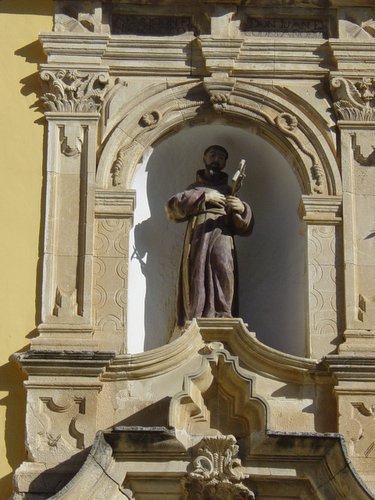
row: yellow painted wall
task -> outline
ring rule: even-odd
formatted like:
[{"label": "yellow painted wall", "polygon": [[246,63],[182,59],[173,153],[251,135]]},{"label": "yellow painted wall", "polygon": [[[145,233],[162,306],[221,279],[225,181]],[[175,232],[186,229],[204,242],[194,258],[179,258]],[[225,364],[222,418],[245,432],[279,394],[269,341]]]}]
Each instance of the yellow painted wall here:
[{"label": "yellow painted wall", "polygon": [[1,100],[0,139],[0,226],[1,230],[0,251],[0,500],[8,498],[12,489],[12,473],[25,458],[24,437],[25,406],[21,372],[15,363],[9,361],[11,354],[27,347],[31,335],[38,321],[37,315],[38,306],[36,289],[40,284],[40,273],[38,260],[41,230],[40,224],[43,164],[43,146],[44,124],[41,112],[35,107],[39,90],[37,64],[45,60],[38,39],[39,32],[52,30],[53,20],[53,0],[0,0],[0,96]]}]

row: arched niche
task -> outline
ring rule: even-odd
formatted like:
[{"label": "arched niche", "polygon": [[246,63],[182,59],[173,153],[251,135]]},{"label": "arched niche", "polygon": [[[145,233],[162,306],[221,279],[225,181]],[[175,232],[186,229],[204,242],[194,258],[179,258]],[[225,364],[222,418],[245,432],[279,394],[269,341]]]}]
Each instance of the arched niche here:
[{"label": "arched niche", "polygon": [[203,150],[210,144],[220,143],[230,151],[227,166],[228,175],[232,176],[241,158],[247,159],[247,178],[239,196],[251,204],[255,215],[255,226],[252,236],[244,238],[237,237],[236,242],[238,252],[240,279],[240,315],[261,341],[272,347],[292,354],[305,355],[305,307],[306,277],[304,272],[305,252],[305,238],[302,225],[297,212],[301,197],[301,188],[291,166],[275,148],[254,133],[254,128],[238,127],[216,122],[211,124],[187,127],[161,141],[147,151],[133,176],[132,186],[137,192],[137,206],[130,238],[129,256],[128,333],[128,352],[138,352],[163,345],[168,341],[174,327],[176,291],[185,224],[175,224],[167,219],[163,206],[170,196],[185,189],[195,178],[195,171],[202,167]]},{"label": "arched niche", "polygon": [[[121,279],[112,283],[110,257],[101,257],[108,260],[107,271],[97,273],[99,286],[105,283],[107,296],[115,299],[108,305],[96,307],[97,330],[105,343],[121,342],[121,333],[125,327],[125,351],[138,352],[167,343],[174,320],[175,288],[171,294],[157,284],[162,280],[176,284],[184,227],[168,223],[164,215],[164,205],[169,196],[190,184],[201,163],[202,152],[209,142],[219,142],[214,127],[225,127],[219,138],[232,154],[232,172],[241,155],[240,149],[249,151],[254,141],[261,141],[251,149],[251,160],[257,151],[266,166],[259,170],[258,184],[269,187],[268,196],[263,199],[263,190],[243,194],[255,203],[256,227],[252,244],[238,242],[240,261],[245,254],[247,262],[269,261],[268,268],[256,267],[247,278],[242,276],[240,294],[252,293],[252,301],[242,302],[240,313],[264,343],[287,352],[319,358],[335,351],[342,329],[340,283],[342,272],[340,267],[341,205],[342,187],[332,134],[322,116],[298,96],[273,85],[254,84],[237,80],[233,86],[224,81],[221,87],[226,96],[225,103],[219,110],[213,107],[208,86],[193,80],[185,83],[168,82],[151,85],[142,95],[124,104],[100,151],[96,180],[97,200],[98,233],[109,233],[107,219],[124,217],[124,224],[113,222],[112,239],[127,237],[131,223],[135,187],[137,194],[137,210],[129,250],[129,273],[122,268],[117,274]],[[296,235],[294,250],[280,245],[288,238],[289,223]],[[265,245],[255,242],[258,227],[266,228]],[[305,238],[297,214],[297,192],[300,203],[300,216],[307,224]],[[257,210],[257,195],[270,205]],[[113,335],[111,330],[116,307],[119,320]],[[285,305],[296,290],[294,308]],[[159,246],[166,252],[158,257],[153,248]],[[213,130],[213,135],[201,135],[202,130]],[[152,326],[153,334],[147,335],[148,325]],[[276,301],[276,289],[283,289]],[[273,172],[268,171],[269,165],[276,165]],[[304,251],[306,255],[304,271],[302,262]],[[160,320],[160,311],[165,311],[164,319]],[[256,296],[256,287],[264,290]],[[283,212],[284,205],[289,203],[287,212]],[[147,203],[151,192],[154,198]]]}]

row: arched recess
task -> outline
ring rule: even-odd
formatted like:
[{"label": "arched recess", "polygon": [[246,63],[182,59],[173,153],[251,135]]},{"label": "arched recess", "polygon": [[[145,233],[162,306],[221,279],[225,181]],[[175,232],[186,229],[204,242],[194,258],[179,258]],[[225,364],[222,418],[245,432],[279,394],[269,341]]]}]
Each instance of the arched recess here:
[{"label": "arched recess", "polygon": [[[239,81],[229,91],[228,98],[219,113],[215,112],[206,91],[200,82],[194,81],[169,87],[165,84],[159,84],[149,88],[143,100],[135,99],[124,106],[123,113],[125,117],[117,124],[109,136],[101,153],[97,175],[97,190],[103,193],[129,193],[134,185],[138,166],[147,164],[148,155],[155,146],[188,126],[209,125],[225,127],[237,127],[264,139],[281,153],[292,168],[300,186],[300,194],[312,197],[334,197],[341,194],[341,180],[334,154],[334,148],[323,122],[319,122],[318,115],[311,111],[309,116],[302,111],[301,103],[287,101],[280,91],[273,91],[271,87],[252,85]],[[290,345],[284,348],[279,341],[271,346],[296,354],[303,355],[305,351],[301,344],[294,350]],[[160,341],[154,342],[145,343],[145,349],[160,346]],[[291,339],[297,335],[301,338],[305,333],[292,331],[290,335]],[[178,165],[173,164],[173,159],[167,158],[171,163],[173,169],[178,169]],[[296,265],[302,272],[300,262]],[[170,332],[166,332],[166,341]],[[262,340],[267,342],[267,335]],[[148,196],[145,191],[142,196]],[[265,304],[268,297],[264,297]]]},{"label": "arched recess", "polygon": [[123,119],[117,124],[107,140],[100,156],[97,173],[97,189],[129,189],[138,163],[147,149],[170,133],[174,133],[188,124],[208,123],[219,119],[230,125],[236,124],[247,128],[252,127],[255,134],[262,136],[283,154],[295,170],[303,194],[341,195],[342,191],[340,173],[335,156],[334,145],[326,129],[323,119],[306,104],[307,115],[303,110],[303,103],[296,98],[292,101],[287,99],[270,85],[255,85],[239,80],[234,86],[228,89],[228,101],[223,105],[219,116],[214,110],[202,83],[197,81],[174,85],[160,84],[150,87],[146,93],[128,103],[123,110]]}]

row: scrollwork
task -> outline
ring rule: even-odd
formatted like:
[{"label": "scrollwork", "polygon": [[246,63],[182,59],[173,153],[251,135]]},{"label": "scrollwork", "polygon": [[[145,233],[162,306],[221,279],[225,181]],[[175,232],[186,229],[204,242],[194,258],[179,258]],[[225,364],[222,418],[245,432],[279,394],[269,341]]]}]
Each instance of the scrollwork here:
[{"label": "scrollwork", "polygon": [[85,74],[70,70],[60,70],[55,72],[51,71],[42,71],[40,75],[44,92],[41,100],[48,111],[61,112],[99,112],[107,89],[108,81],[108,76],[103,73]]},{"label": "scrollwork", "polygon": [[303,143],[298,137],[295,132],[298,128],[298,122],[297,118],[293,115],[289,113],[283,112],[276,116],[274,120],[276,125],[284,134],[293,139],[301,151],[305,154],[311,159],[312,163],[311,169],[310,169],[312,178],[315,182],[314,192],[321,194],[324,192],[324,170],[318,163],[316,155],[307,150]]}]

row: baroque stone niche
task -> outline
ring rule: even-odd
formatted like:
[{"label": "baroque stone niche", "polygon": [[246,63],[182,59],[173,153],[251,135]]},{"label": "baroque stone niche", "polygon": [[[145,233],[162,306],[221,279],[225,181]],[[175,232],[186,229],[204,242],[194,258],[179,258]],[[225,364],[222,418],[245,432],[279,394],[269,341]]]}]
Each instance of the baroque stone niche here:
[{"label": "baroque stone niche", "polygon": [[[319,0],[273,1],[193,2],[117,2],[57,0],[54,31],[39,36],[48,60],[40,68],[47,129],[41,323],[28,351],[15,356],[27,375],[26,444],[29,456],[15,474],[15,498],[88,498],[129,499],[238,497],[243,498],[374,498],[368,488],[375,488],[373,413],[375,341],[374,156],[374,8],[365,0],[328,2]],[[248,160],[248,177],[241,193],[255,208],[254,238],[239,246],[242,308],[240,318],[195,318],[181,330],[174,329],[174,289],[183,230],[171,229],[162,209],[169,196],[191,183],[205,147],[218,142],[229,148],[231,174],[241,158]]]}]

